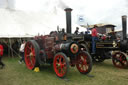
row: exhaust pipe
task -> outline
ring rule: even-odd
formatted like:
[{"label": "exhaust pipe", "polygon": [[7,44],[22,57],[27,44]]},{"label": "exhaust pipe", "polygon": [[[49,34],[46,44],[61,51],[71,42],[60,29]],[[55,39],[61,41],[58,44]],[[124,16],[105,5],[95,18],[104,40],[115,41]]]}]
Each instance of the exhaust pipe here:
[{"label": "exhaust pipe", "polygon": [[123,27],[122,31],[123,35],[123,40],[126,40],[127,36],[127,16],[125,15],[123,16],[122,17],[122,29]]},{"label": "exhaust pipe", "polygon": [[128,46],[127,43],[128,45],[127,34],[127,16],[125,15],[123,16],[122,17],[122,32],[123,38],[120,43],[120,50],[124,52],[127,50],[128,50]]},{"label": "exhaust pipe", "polygon": [[71,32],[71,13],[72,9],[71,8],[67,8],[65,9],[64,9],[66,13],[66,32],[69,34],[71,34],[72,30]]}]

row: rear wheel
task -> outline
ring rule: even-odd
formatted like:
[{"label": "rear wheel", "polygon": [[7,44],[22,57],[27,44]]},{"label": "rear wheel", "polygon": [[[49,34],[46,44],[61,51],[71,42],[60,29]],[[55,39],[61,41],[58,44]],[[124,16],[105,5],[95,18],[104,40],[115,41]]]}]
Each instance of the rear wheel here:
[{"label": "rear wheel", "polygon": [[31,70],[35,68],[37,66],[39,66],[38,58],[39,56],[39,50],[40,50],[38,45],[36,41],[35,40],[31,40],[27,42],[25,46],[25,52],[24,53],[25,57],[25,61],[27,68]]},{"label": "rear wheel", "polygon": [[83,74],[87,74],[91,71],[92,67],[92,59],[88,52],[84,51],[82,51],[78,54],[77,58],[77,62],[76,66],[79,72]]},{"label": "rear wheel", "polygon": [[68,71],[69,67],[69,63],[66,55],[65,54],[60,52],[61,53],[57,53],[54,58],[53,64],[54,70],[57,76],[61,78],[65,77]]},{"label": "rear wheel", "polygon": [[126,59],[128,59],[126,54],[122,52],[116,52],[112,57],[112,61],[114,65],[115,66],[119,68],[127,68],[128,66],[128,60]]}]

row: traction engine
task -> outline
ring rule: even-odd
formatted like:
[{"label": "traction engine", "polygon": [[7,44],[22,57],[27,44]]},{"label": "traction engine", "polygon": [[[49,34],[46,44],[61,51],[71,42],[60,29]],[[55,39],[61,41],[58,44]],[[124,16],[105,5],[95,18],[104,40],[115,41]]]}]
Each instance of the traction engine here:
[{"label": "traction engine", "polygon": [[114,65],[115,66],[119,68],[128,68],[128,41],[126,33],[127,31],[127,16],[122,16],[122,25],[123,29],[122,31],[123,37],[122,35],[123,39],[119,39],[118,41],[118,39],[115,35],[111,34],[108,34],[108,37],[104,38],[99,38],[98,42],[97,40],[96,43],[96,52],[95,54],[91,54],[92,48],[91,45],[92,47],[92,42],[91,35],[89,34],[83,34],[75,35],[74,37],[74,41],[77,41],[83,49],[90,53],[94,62],[102,62],[106,59],[111,59],[112,57],[112,61]]},{"label": "traction engine", "polygon": [[[91,57],[88,52],[81,50],[81,49],[78,43],[71,39],[70,33],[66,33],[62,31],[54,31],[47,35],[41,36],[37,36],[32,40],[28,41],[25,46],[25,62],[28,69],[32,70],[36,67],[46,63],[53,64],[53,67],[55,72],[57,76],[61,78],[64,77],[67,73],[69,69],[69,66],[74,67],[72,66],[76,66],[76,67],[80,73],[84,74],[88,74],[91,70],[92,68],[92,61]],[[73,9],[66,8],[68,9],[65,9],[66,12],[69,12]],[[70,17],[70,13],[66,13],[69,15]]]}]

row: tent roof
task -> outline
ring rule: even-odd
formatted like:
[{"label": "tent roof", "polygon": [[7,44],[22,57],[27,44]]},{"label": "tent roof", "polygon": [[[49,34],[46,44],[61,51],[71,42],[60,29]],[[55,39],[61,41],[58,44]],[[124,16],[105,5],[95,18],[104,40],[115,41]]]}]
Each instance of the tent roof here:
[{"label": "tent roof", "polygon": [[[55,17],[53,17],[54,15],[49,14],[45,14],[41,12],[40,13],[30,12],[29,13],[21,11],[15,11],[7,9],[2,9],[1,7],[0,12],[0,37],[6,37],[17,36],[18,38],[19,34],[21,37],[21,35],[23,36],[27,36],[29,37],[31,35],[43,34],[47,34],[50,33],[51,30],[55,30],[56,28],[56,24],[53,24],[57,21],[52,21],[56,19],[52,19]],[[27,34],[29,35],[26,35]]]},{"label": "tent roof", "polygon": [[34,37],[34,35],[0,35],[0,38],[30,38]]}]

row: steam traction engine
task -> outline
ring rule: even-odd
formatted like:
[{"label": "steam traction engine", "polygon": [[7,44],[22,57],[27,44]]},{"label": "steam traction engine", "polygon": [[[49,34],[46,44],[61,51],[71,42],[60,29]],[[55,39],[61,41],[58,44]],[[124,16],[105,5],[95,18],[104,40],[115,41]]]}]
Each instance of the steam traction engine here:
[{"label": "steam traction engine", "polygon": [[[118,39],[114,36],[116,35],[108,34],[108,36],[105,40],[101,38],[96,42],[96,54],[92,54],[91,56],[92,56],[93,61],[98,62],[102,62],[106,59],[108,59],[112,58],[112,61],[114,65],[115,66],[119,68],[127,68],[128,66],[128,40],[126,36],[127,29],[126,25],[127,26],[126,22],[127,22],[126,18],[127,18],[126,16],[122,16],[122,21],[123,31],[122,29],[123,33],[122,33],[123,35],[123,39],[117,40]],[[81,48],[82,48],[87,51],[91,54],[92,47],[90,46],[92,46],[91,39],[91,35],[87,34],[80,34],[75,36],[74,35],[74,40],[78,42],[80,44]]]},{"label": "steam traction engine", "polygon": [[[55,31],[53,32],[52,32],[48,35],[42,36],[38,36],[33,40],[28,41],[25,46],[25,61],[27,68],[31,70],[40,65],[40,64],[47,63],[53,64],[53,67],[55,72],[58,77],[64,77],[68,71],[69,67],[69,65],[74,66],[76,66],[79,72],[83,74],[86,74],[90,72],[92,68],[92,60],[90,55],[85,51],[81,50],[81,49],[78,43],[73,41],[71,38],[73,36],[69,36],[71,35],[67,30],[67,33],[65,33],[61,31],[57,32]],[[70,9],[66,9],[64,10],[68,12],[72,10]]]},{"label": "steam traction engine", "polygon": [[[127,43],[128,45],[128,39],[126,37],[126,31],[127,33],[126,29],[127,27],[125,26],[127,26],[126,22],[127,22],[126,18],[128,17],[124,16],[122,18],[123,31],[122,35],[123,33],[123,39],[120,41],[118,41],[115,37],[114,39],[114,35],[111,34],[107,36],[109,37],[105,39],[104,38],[98,39],[100,40],[96,42],[96,54],[91,55],[93,60],[94,61],[98,62],[102,62],[106,59],[111,59],[112,57],[112,61],[114,65],[115,66],[120,68],[124,68],[128,67],[128,58],[127,54],[128,52],[128,48]],[[86,51],[91,54],[92,42],[91,35],[87,34],[77,34],[79,35],[72,34],[72,40],[77,42],[78,43],[80,48],[85,51]],[[67,31],[70,35],[71,34],[71,9],[70,8],[67,9],[70,9],[70,10],[66,10],[66,17]]]}]

